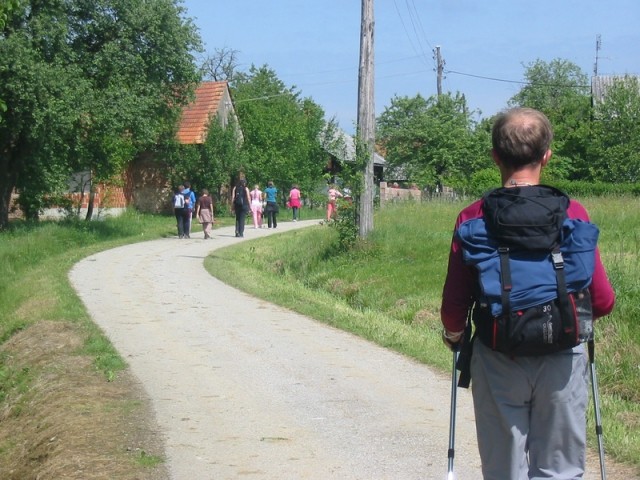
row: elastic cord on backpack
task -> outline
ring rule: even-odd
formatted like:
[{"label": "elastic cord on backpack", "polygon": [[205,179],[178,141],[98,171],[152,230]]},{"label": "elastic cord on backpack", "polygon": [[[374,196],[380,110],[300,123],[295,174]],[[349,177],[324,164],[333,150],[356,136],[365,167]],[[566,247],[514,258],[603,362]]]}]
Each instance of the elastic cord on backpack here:
[{"label": "elastic cord on backpack", "polygon": [[574,322],[572,322],[573,315],[566,286],[566,283],[563,257],[559,247],[555,247],[551,254],[552,262],[556,273],[558,292],[558,299],[562,320],[563,332],[569,335],[574,334],[577,342],[578,330]]}]

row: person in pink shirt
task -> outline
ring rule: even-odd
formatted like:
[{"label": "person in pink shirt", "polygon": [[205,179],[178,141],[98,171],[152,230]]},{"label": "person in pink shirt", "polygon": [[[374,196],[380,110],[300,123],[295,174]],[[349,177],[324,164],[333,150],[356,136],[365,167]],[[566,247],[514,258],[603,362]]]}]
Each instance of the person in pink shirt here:
[{"label": "person in pink shirt", "polygon": [[253,219],[254,229],[262,228],[262,211],[263,193],[260,189],[258,184],[256,184],[253,190],[250,191],[250,198],[251,200],[250,207],[252,214]]},{"label": "person in pink shirt", "polygon": [[336,211],[337,198],[344,196],[334,185],[330,185],[328,191],[327,214],[327,221],[329,221],[333,218],[335,218],[337,210]]},{"label": "person in pink shirt", "polygon": [[[481,459],[483,478],[487,480],[514,480],[550,478],[568,480],[583,477],[585,466],[586,432],[586,412],[588,401],[588,367],[584,344],[537,356],[508,354],[494,349],[479,334],[464,346],[471,347],[470,370],[478,444]],[[492,157],[500,172],[504,189],[520,199],[530,192],[544,190],[539,184],[541,172],[551,158],[552,127],[546,116],[535,109],[516,108],[497,115],[492,132]],[[479,290],[479,273],[473,266],[465,263],[459,231],[465,222],[484,217],[486,202],[479,200],[464,208],[458,215],[449,256],[448,269],[442,295],[441,316],[444,344],[453,349],[458,349],[461,343],[467,341],[463,336],[471,309],[482,308],[481,304],[475,306]],[[589,288],[593,319],[609,314],[614,307],[615,295],[597,250],[595,254],[595,268]],[[586,210],[577,200],[567,199],[566,218],[586,221],[590,220]]]},{"label": "person in pink shirt", "polygon": [[301,193],[299,189],[297,184],[294,184],[291,189],[289,193],[289,205],[292,210],[293,214],[293,221],[296,222],[298,218],[299,210],[301,206]]}]

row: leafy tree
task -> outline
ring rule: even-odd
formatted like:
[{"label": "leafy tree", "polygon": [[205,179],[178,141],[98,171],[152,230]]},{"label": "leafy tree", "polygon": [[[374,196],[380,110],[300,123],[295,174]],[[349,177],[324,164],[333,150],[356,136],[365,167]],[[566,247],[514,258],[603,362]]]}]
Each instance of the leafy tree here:
[{"label": "leafy tree", "polygon": [[308,192],[321,176],[324,165],[319,138],[324,125],[322,109],[310,99],[301,98],[295,87],[287,87],[277,76],[274,71],[265,66],[259,68],[252,66],[248,73],[238,74],[233,85],[233,93],[244,140],[242,150],[242,158],[239,170],[244,171],[249,183],[258,182],[264,184],[271,179],[282,193],[286,193],[292,184],[297,183],[303,192]]},{"label": "leafy tree", "polygon": [[4,98],[8,106],[6,121],[0,125],[0,147],[3,153],[0,163],[0,228],[7,225],[10,194],[16,188],[20,193],[20,203],[28,217],[34,218],[52,194],[65,190],[65,180],[72,171],[83,170],[91,172],[93,183],[107,180],[120,173],[137,152],[151,148],[162,138],[169,138],[174,128],[180,106],[186,102],[199,77],[191,53],[200,46],[195,26],[183,17],[184,9],[174,0],[52,0],[31,2],[14,10],[0,37],[0,98]]},{"label": "leafy tree", "polygon": [[631,183],[640,181],[640,83],[637,77],[626,76],[615,81],[611,87],[606,90],[603,100],[595,103],[593,118],[588,144],[588,152],[590,176],[592,180],[596,179],[608,182]]},{"label": "leafy tree", "polygon": [[232,180],[233,172],[238,172],[241,167],[241,160],[240,143],[237,133],[237,126],[231,121],[224,128],[217,118],[212,118],[207,131],[207,136],[204,144],[184,145],[175,145],[175,150],[162,156],[168,160],[167,164],[170,181],[176,185],[181,183],[185,179],[192,179],[192,187],[196,192],[206,187],[219,202],[223,192]]},{"label": "leafy tree", "polygon": [[[0,31],[3,30],[8,17],[11,12],[18,7],[18,0],[0,0]],[[0,97],[0,114],[6,110],[6,104]],[[2,116],[0,116],[0,122],[2,122]]]},{"label": "leafy tree", "polygon": [[557,178],[581,179],[588,174],[588,169],[584,140],[586,133],[585,129],[590,119],[590,89],[587,75],[575,64],[567,60],[555,59],[550,62],[537,60],[525,66],[525,77],[528,83],[508,101],[510,106],[535,108],[545,113],[554,127],[554,156],[548,170]]},{"label": "leafy tree", "polygon": [[419,95],[413,98],[396,96],[378,119],[378,140],[384,147],[389,168],[392,175],[394,170],[402,172],[406,178],[423,185],[435,185],[438,181],[458,182],[467,177],[470,172],[480,169],[491,164],[487,152],[487,133],[482,130],[476,132],[463,96],[447,94],[438,97],[434,96],[426,99]]}]

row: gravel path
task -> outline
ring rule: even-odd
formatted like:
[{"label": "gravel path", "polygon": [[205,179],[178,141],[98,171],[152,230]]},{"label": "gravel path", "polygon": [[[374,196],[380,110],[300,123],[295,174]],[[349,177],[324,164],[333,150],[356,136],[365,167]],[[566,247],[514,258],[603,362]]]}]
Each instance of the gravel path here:
[{"label": "gravel path", "polygon": [[[216,248],[317,223],[304,221],[281,223],[277,230],[246,230],[244,239],[234,239],[232,227],[217,228],[213,240],[204,241],[200,231],[189,240],[165,239],[125,246],[88,257],[75,266],[69,276],[95,322],[103,329],[148,393],[165,439],[168,468],[174,480],[242,479],[273,480],[384,479],[401,480],[446,478],[451,377],[354,336],[240,292],[211,277],[203,268],[203,259]],[[458,389],[455,469],[459,479],[480,479],[470,392]]]}]

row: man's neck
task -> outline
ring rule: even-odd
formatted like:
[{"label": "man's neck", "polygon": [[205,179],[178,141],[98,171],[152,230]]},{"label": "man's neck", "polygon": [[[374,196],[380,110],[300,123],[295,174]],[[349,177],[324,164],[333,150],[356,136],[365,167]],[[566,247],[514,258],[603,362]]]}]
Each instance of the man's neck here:
[{"label": "man's neck", "polygon": [[502,178],[504,187],[528,186],[539,184],[540,174],[540,168],[535,169],[525,169],[514,172],[503,172]]}]

